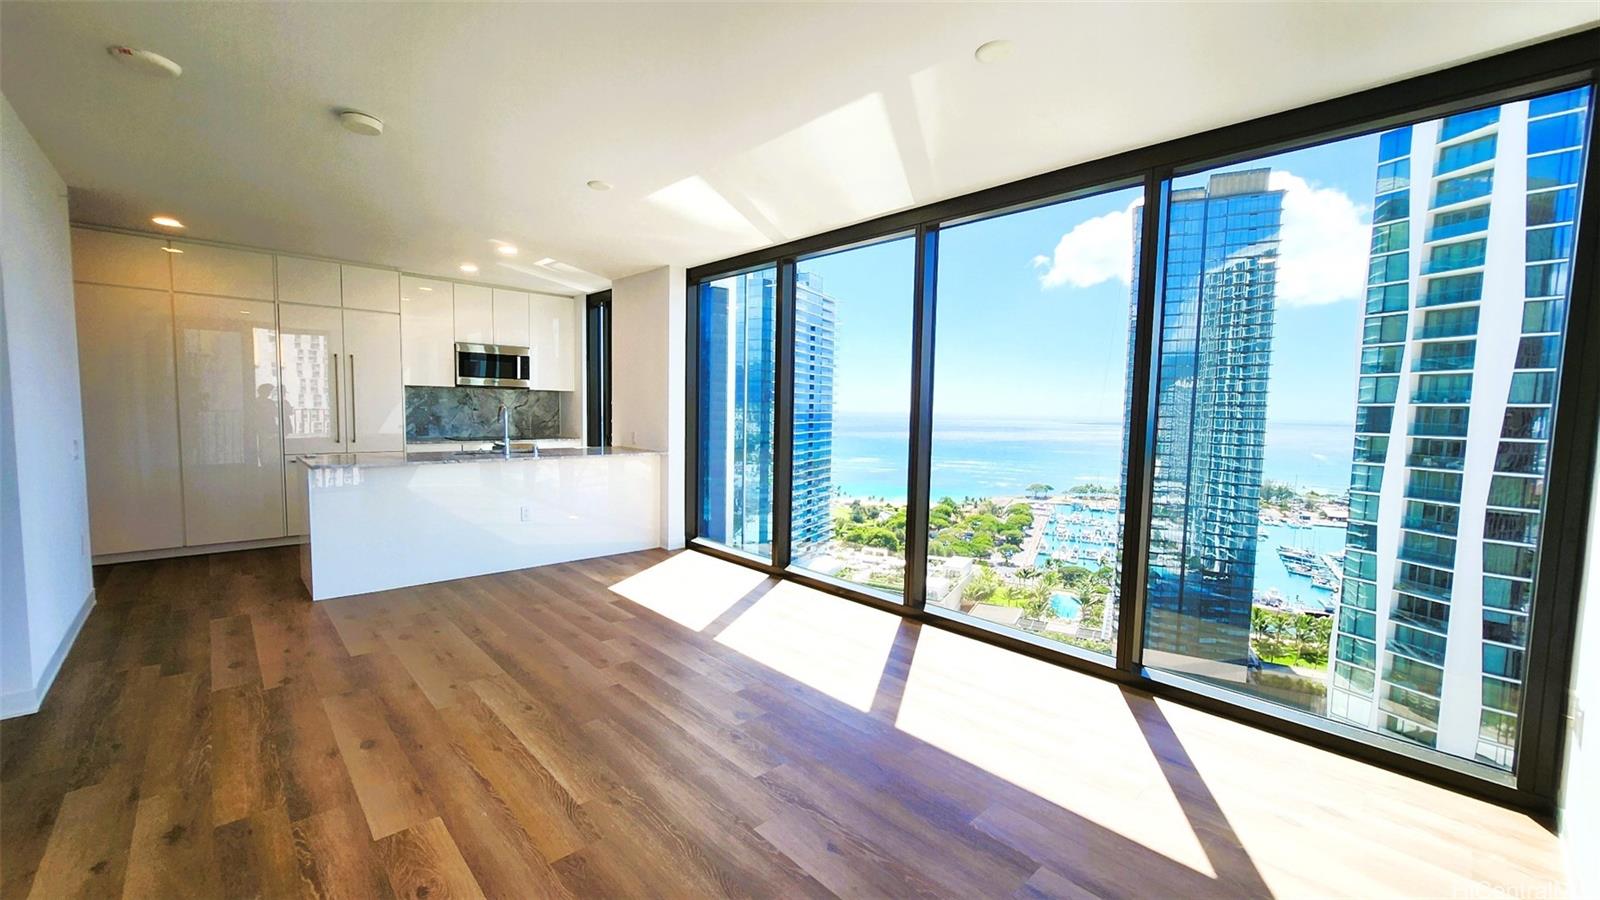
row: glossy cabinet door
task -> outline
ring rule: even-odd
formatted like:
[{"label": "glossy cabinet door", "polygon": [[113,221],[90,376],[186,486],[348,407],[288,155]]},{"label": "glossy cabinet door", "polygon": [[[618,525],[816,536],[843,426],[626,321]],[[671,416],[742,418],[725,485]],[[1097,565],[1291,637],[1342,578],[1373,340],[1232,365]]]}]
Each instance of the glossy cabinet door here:
[{"label": "glossy cabinet door", "polygon": [[209,245],[174,242],[173,246],[183,252],[172,255],[172,285],[175,292],[213,295],[247,299],[273,300],[275,295],[274,262],[272,255]]},{"label": "glossy cabinet door", "polygon": [[536,294],[531,296],[530,361],[532,371],[531,388],[543,390],[571,391],[575,389],[575,372],[577,364],[577,340],[578,326],[577,303],[574,299]]},{"label": "glossy cabinet door", "polygon": [[169,291],[100,286],[79,282],[75,286],[92,554],[98,555],[182,547],[184,532],[171,300]]},{"label": "glossy cabinet door", "polygon": [[276,298],[282,302],[338,307],[342,305],[341,273],[339,264],[327,261],[285,256],[277,256],[276,260],[278,293]]},{"label": "glossy cabinet door", "polygon": [[454,320],[452,285],[448,282],[405,276],[401,278],[402,383],[406,385],[451,387],[455,385]]},{"label": "glossy cabinet door", "polygon": [[492,290],[488,287],[456,283],[454,287],[454,329],[456,342],[495,344]]},{"label": "glossy cabinet door", "polygon": [[528,347],[530,338],[529,293],[495,289],[492,292],[492,303],[494,343],[498,345],[520,347]]},{"label": "glossy cabinet door", "polygon": [[278,305],[279,327],[278,351],[281,370],[281,401],[285,452],[291,454],[343,452],[348,431],[347,405],[340,400],[345,390],[343,371],[343,315],[341,309],[283,303]]},{"label": "glossy cabinet door", "polygon": [[404,447],[404,423],[400,323],[400,315],[347,309],[343,311],[344,323],[346,410],[350,416],[346,448],[351,452],[398,451]]},{"label": "glossy cabinet door", "polygon": [[73,277],[75,281],[166,290],[171,288],[170,254],[164,249],[169,243],[164,239],[138,236],[74,227],[71,231]]},{"label": "glossy cabinet door", "polygon": [[399,288],[399,274],[395,271],[347,265],[341,265],[341,274],[343,307],[393,313],[400,313]]},{"label": "glossy cabinet door", "polygon": [[270,302],[176,293],[173,299],[185,531],[185,543],[190,546],[281,537],[285,530],[282,429],[280,419],[276,306]]}]

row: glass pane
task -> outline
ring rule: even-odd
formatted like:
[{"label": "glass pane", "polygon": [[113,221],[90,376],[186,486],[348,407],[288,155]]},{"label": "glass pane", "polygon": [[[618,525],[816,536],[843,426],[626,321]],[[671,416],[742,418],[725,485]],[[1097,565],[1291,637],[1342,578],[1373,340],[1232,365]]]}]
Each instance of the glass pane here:
[{"label": "glass pane", "polygon": [[[1157,434],[1144,662],[1500,769],[1514,764],[1518,729],[1506,702],[1521,690],[1550,437],[1571,256],[1582,131],[1541,119],[1522,102],[1186,176],[1172,184],[1156,400]],[[1455,172],[1471,172],[1412,183],[1397,197],[1397,172]],[[1587,115],[1587,91],[1557,105],[1575,118]],[[1392,303],[1369,287],[1396,279],[1405,286]],[[1406,269],[1392,261],[1409,253],[1422,265]],[[1495,170],[1530,176],[1495,179]]]},{"label": "glass pane", "polygon": [[768,268],[700,284],[699,294],[698,449],[699,537],[746,552],[770,558],[772,522],[772,459],[775,389],[775,268]]},{"label": "glass pane", "polygon": [[792,560],[795,565],[868,587],[898,601],[904,583],[914,260],[914,240],[908,237],[797,262],[792,521]]},{"label": "glass pane", "polygon": [[1133,272],[1142,190],[1135,187],[946,228],[940,233],[930,511],[928,606],[1110,657],[1115,643],[1120,567],[1120,541]]}]

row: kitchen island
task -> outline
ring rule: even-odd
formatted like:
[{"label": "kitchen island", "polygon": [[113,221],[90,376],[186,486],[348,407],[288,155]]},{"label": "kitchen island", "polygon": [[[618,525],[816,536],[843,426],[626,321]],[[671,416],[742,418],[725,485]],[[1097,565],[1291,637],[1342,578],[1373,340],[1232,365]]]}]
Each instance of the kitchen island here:
[{"label": "kitchen island", "polygon": [[642,449],[608,447],[543,449],[535,452],[442,451],[312,455],[301,458],[305,496],[310,538],[301,548],[301,575],[314,601],[662,546],[661,454]]}]

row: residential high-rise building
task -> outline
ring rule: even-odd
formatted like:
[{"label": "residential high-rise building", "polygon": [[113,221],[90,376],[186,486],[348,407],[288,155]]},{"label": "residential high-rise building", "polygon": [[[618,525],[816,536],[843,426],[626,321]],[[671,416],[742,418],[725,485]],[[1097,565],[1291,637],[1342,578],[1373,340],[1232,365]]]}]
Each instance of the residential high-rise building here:
[{"label": "residential high-rise building", "polygon": [[701,536],[749,552],[770,552],[772,521],[772,441],[774,428],[775,314],[774,269],[764,269],[702,286],[699,345],[701,349],[699,403],[701,488],[700,495]]},{"label": "residential high-rise building", "polygon": [[804,555],[806,547],[830,541],[833,530],[831,515],[835,364],[836,300],[824,291],[821,276],[803,271],[797,275],[795,295],[795,339],[792,467],[791,532],[795,556]]},{"label": "residential high-rise building", "polygon": [[[772,526],[772,447],[775,425],[775,286],[773,270],[766,269],[703,286],[701,338],[703,385],[700,392],[704,488],[701,493],[702,536],[740,549],[768,551]],[[797,556],[809,545],[824,543],[833,536],[829,504],[832,491],[836,300],[824,292],[820,276],[802,272],[797,279],[795,297],[795,370],[792,466],[791,537]]]},{"label": "residential high-rise building", "polygon": [[[1239,682],[1246,676],[1253,597],[1267,402],[1283,192],[1269,188],[1269,168],[1211,175],[1205,187],[1174,190],[1171,195],[1160,328],[1160,358],[1154,399],[1165,414],[1158,417],[1152,500],[1151,567],[1145,641],[1147,661],[1204,676]],[[1138,256],[1142,211],[1134,216],[1135,260]]]},{"label": "residential high-rise building", "polygon": [[1580,89],[1476,111],[1385,133],[1380,137],[1366,312],[1362,333],[1350,514],[1329,681],[1329,716],[1456,755],[1508,768],[1513,761],[1530,604],[1570,265],[1588,90]]}]

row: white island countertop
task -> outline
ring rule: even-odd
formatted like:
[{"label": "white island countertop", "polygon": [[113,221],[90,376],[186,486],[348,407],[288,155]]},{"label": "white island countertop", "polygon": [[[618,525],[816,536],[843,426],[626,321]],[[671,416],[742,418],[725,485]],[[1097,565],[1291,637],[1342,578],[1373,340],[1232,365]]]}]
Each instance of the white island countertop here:
[{"label": "white island countertop", "polygon": [[627,448],[557,447],[504,453],[456,450],[309,455],[299,459],[306,471],[294,487],[303,493],[310,535],[302,550],[302,574],[314,601],[658,547],[662,544],[663,455],[656,451]]}]

